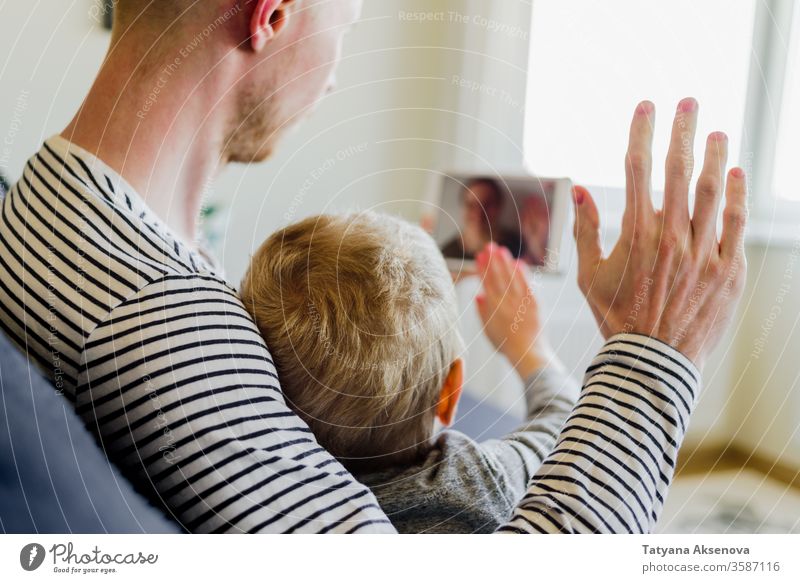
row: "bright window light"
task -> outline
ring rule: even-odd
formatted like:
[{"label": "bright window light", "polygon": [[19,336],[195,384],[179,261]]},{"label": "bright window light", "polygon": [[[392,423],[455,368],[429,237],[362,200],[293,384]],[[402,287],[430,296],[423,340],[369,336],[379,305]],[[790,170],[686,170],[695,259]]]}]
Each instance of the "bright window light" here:
[{"label": "bright window light", "polygon": [[800,158],[800,53],[800,6],[795,5],[790,44],[787,61],[787,66],[778,132],[773,179],[773,191],[779,199],[794,201],[800,201],[800,186],[798,186],[796,174],[798,162]]},{"label": "bright window light", "polygon": [[[608,187],[624,186],[624,155],[627,148],[628,126],[637,102],[648,98],[656,104],[657,116],[654,150],[653,186],[657,192],[663,188],[665,159],[673,113],[680,98],[693,95],[700,101],[700,115],[695,154],[699,170],[707,133],[723,129],[730,137],[730,164],[739,164],[756,0],[613,0],[601,3],[594,0],[536,0],[533,4],[531,56],[525,136],[526,162],[535,173],[548,176],[568,176],[583,184]],[[798,152],[796,131],[794,151]]]}]

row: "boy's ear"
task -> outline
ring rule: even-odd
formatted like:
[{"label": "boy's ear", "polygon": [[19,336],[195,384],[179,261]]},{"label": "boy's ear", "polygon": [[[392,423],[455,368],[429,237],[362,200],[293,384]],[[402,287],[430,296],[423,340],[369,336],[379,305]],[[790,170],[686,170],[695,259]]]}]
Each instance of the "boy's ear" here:
[{"label": "boy's ear", "polygon": [[261,51],[273,37],[281,31],[286,24],[288,17],[288,7],[294,0],[249,0],[255,3],[250,24],[250,42],[252,50],[257,53]]},{"label": "boy's ear", "polygon": [[457,359],[452,365],[442,388],[437,409],[437,417],[442,424],[446,426],[450,426],[454,420],[458,402],[462,392],[464,377],[464,364],[463,359]]}]

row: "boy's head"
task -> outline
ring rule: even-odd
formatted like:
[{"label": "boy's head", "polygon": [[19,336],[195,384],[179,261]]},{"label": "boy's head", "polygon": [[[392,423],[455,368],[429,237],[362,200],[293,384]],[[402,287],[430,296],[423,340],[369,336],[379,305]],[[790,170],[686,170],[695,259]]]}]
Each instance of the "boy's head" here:
[{"label": "boy's head", "polygon": [[422,229],[390,216],[367,212],[342,216],[326,215],[309,218],[273,234],[256,253],[242,283],[241,297],[272,353],[287,401],[310,426],[320,443],[350,467],[379,467],[412,460],[428,448],[436,417],[445,424],[451,423],[463,382],[462,341],[457,329],[457,309],[452,282],[445,263],[433,240]]}]

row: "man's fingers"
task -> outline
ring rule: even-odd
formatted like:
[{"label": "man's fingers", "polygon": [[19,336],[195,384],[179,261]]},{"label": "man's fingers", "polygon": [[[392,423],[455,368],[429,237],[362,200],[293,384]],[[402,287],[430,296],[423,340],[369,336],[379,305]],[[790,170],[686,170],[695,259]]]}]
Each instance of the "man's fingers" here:
[{"label": "man's fingers", "polygon": [[651,196],[652,145],[655,116],[655,108],[652,102],[644,101],[637,106],[631,125],[628,151],[626,155],[626,205],[624,222],[628,228],[636,224],[640,225],[654,214]]},{"label": "man's fingers", "polygon": [[723,215],[723,229],[720,244],[720,254],[723,259],[732,260],[744,251],[744,236],[748,213],[747,208],[747,186],[745,172],[740,168],[733,168],[728,174],[726,193],[726,203]]},{"label": "man's fingers", "polygon": [[697,183],[694,210],[692,217],[692,224],[694,240],[696,248],[703,250],[713,249],[718,238],[716,233],[718,211],[723,189],[725,167],[727,162],[728,148],[728,138],[723,132],[715,132],[708,136],[705,154],[704,166]]},{"label": "man's fingers", "polygon": [[688,204],[689,186],[693,170],[694,162],[693,150],[697,121],[698,104],[694,98],[685,98],[679,103],[673,124],[671,140],[666,162],[666,177],[664,205],[665,224],[674,228],[678,234],[684,234],[689,221]]},{"label": "man's fingers", "polygon": [[573,200],[575,208],[575,218],[574,233],[577,247],[579,268],[578,278],[581,289],[586,292],[594,276],[596,269],[602,258],[602,248],[600,238],[599,212],[588,190],[581,186],[576,186],[573,190]]}]

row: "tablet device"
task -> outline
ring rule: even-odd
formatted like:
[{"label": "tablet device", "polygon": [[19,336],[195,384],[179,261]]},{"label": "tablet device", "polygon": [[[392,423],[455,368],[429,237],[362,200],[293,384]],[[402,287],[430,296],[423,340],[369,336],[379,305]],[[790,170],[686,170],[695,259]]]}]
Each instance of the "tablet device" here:
[{"label": "tablet device", "polygon": [[568,217],[572,186],[570,179],[515,175],[494,176],[479,174],[455,173],[443,175],[439,183],[435,215],[430,217],[433,235],[443,254],[451,271],[459,273],[475,271],[474,256],[490,242],[507,247],[514,256],[532,268],[549,273],[559,273],[562,238]]}]

